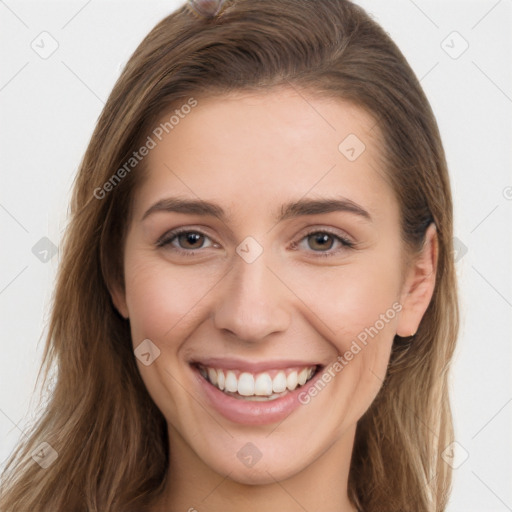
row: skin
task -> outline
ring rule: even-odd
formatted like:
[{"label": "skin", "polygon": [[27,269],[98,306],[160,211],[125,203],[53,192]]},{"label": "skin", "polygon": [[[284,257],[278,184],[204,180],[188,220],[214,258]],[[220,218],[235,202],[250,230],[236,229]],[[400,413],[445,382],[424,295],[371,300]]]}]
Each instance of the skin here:
[{"label": "skin", "polygon": [[[151,510],[244,511],[355,511],[347,496],[348,473],[357,421],[371,404],[383,382],[395,333],[407,337],[416,331],[434,290],[438,240],[433,225],[428,229],[424,248],[417,258],[407,261],[400,237],[399,205],[381,170],[379,137],[372,118],[364,111],[338,99],[321,98],[285,88],[256,93],[237,93],[222,97],[198,98],[198,105],[144,159],[149,174],[136,192],[125,249],[125,291],[112,290],[113,301],[120,313],[130,321],[134,349],[147,337],[159,348],[160,354],[149,367],[136,360],[146,387],[167,420],[170,443],[170,473],[161,501]],[[402,308],[308,405],[302,405],[279,424],[257,426],[232,423],[203,402],[188,361],[193,358],[223,355],[250,361],[290,359],[319,362],[327,366],[348,350],[353,340],[398,302]],[[342,196],[357,204],[371,216],[371,221],[345,210],[275,220],[283,204],[301,199],[322,199]],[[159,211],[141,218],[154,203],[170,196],[216,203],[226,212],[223,220],[206,215]],[[192,252],[186,238],[158,248],[158,238],[179,226],[203,233],[192,256],[177,251]],[[352,163],[337,148],[348,134],[356,134],[367,149]],[[248,235],[256,239],[264,251],[253,263],[246,263],[235,250]],[[244,466],[237,457],[238,450],[250,441],[263,455],[253,467]],[[335,236],[319,247],[308,233],[326,230],[354,242],[354,248],[343,247]]]}]

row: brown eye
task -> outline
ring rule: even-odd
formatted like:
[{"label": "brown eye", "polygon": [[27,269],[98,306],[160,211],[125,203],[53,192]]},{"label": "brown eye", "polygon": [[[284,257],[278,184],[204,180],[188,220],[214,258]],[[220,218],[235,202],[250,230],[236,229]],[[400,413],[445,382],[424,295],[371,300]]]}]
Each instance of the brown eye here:
[{"label": "brown eye", "polygon": [[355,247],[355,243],[345,237],[326,230],[320,231],[311,231],[303,236],[303,238],[297,243],[293,243],[292,246],[295,250],[299,249],[316,257],[340,256],[346,251]]},{"label": "brown eye", "polygon": [[315,251],[322,251],[329,250],[333,247],[334,243],[334,236],[328,233],[318,232],[320,233],[315,233],[308,235],[307,240],[308,238],[308,244],[309,248]]},{"label": "brown eye", "polygon": [[195,254],[195,250],[211,248],[216,246],[210,238],[210,237],[198,231],[179,230],[166,233],[156,244],[157,247],[164,248],[178,252],[185,253]]},{"label": "brown eye", "polygon": [[176,239],[180,248],[187,249],[197,249],[202,247],[205,240],[205,236],[200,233],[194,232],[185,232],[176,236]]}]

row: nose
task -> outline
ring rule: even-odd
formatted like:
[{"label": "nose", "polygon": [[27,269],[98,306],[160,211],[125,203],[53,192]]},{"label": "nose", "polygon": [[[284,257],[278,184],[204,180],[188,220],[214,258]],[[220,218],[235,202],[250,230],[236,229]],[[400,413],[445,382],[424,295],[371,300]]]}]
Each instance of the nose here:
[{"label": "nose", "polygon": [[255,262],[247,263],[241,258],[236,257],[233,267],[221,284],[222,288],[217,298],[217,305],[214,315],[214,324],[216,328],[234,336],[240,341],[251,342],[257,342],[263,340],[272,334],[286,331],[290,324],[291,318],[291,312],[287,308],[286,291],[283,285],[266,264],[263,254]]}]

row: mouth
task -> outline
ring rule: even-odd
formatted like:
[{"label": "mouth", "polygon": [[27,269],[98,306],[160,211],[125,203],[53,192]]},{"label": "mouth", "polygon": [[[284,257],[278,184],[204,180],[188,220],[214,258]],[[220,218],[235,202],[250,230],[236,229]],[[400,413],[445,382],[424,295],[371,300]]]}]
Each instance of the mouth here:
[{"label": "mouth", "polygon": [[191,364],[207,382],[226,395],[240,400],[258,402],[273,401],[301,388],[314,378],[322,366],[317,364],[298,366],[292,366],[284,368],[271,368],[264,371],[253,372],[236,368],[224,368],[196,363]]},{"label": "mouth", "polygon": [[[320,378],[324,365],[314,362],[291,360],[249,362],[237,359],[217,358],[188,361],[197,382],[199,392],[206,406],[234,424],[255,426],[280,423],[303,405],[301,395],[308,392],[309,388],[316,385],[316,381]],[[317,403],[317,407],[324,405],[324,399]]]}]

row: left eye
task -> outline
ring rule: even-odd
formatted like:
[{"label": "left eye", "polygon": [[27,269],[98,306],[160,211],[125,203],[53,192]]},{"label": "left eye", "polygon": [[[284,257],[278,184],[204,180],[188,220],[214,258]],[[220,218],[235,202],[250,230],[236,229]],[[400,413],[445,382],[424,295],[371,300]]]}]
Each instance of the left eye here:
[{"label": "left eye", "polygon": [[327,233],[316,233],[307,236],[308,245],[311,249],[316,250],[327,250],[331,249],[335,241],[333,236]]},{"label": "left eye", "polygon": [[353,245],[350,241],[340,236],[328,232],[320,231],[318,232],[313,232],[306,235],[297,245],[304,249],[303,244],[306,242],[307,248],[315,252],[330,252],[338,243],[338,247],[352,247]]}]

